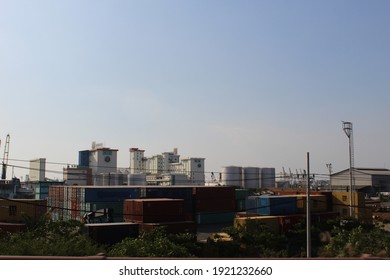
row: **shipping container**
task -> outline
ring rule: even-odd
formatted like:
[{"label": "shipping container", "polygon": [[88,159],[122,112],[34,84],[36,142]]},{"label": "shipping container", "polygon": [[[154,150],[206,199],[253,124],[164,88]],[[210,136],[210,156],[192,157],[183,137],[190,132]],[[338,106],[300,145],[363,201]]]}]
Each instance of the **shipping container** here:
[{"label": "shipping container", "polygon": [[203,212],[224,211],[235,211],[236,207],[236,201],[232,198],[224,198],[204,199],[198,199],[198,197],[196,198],[195,207],[195,212]]},{"label": "shipping container", "polygon": [[[328,191],[310,191],[310,194],[311,196],[322,195],[326,197],[326,201],[327,205],[326,211],[331,212],[332,210],[332,192]],[[284,196],[289,195],[306,195],[306,191],[300,190],[302,191],[297,190],[299,191],[278,191],[277,190],[276,195]]]},{"label": "shipping container", "polygon": [[125,200],[123,208],[124,216],[124,221],[134,222],[149,223],[170,222],[185,221],[184,200],[182,199],[152,198],[154,199],[143,199]]},{"label": "shipping container", "polygon": [[20,223],[6,223],[0,222],[0,233],[2,232],[17,233],[26,231],[27,227],[26,228],[26,224]]},{"label": "shipping container", "polygon": [[279,215],[291,215],[297,213],[297,204],[295,196],[249,196],[247,200],[247,212],[256,213],[260,215],[276,216]]},{"label": "shipping container", "polygon": [[[334,206],[349,206],[350,204],[350,196],[351,198],[350,192],[332,192],[332,196],[333,200],[332,202]],[[357,207],[361,207],[364,208],[365,206],[365,194],[361,192],[354,192],[352,196],[353,205]]]},{"label": "shipping container", "polygon": [[205,224],[222,224],[233,223],[235,212],[202,212],[200,213],[196,213],[195,216],[196,221],[198,225]]},{"label": "shipping container", "polygon": [[245,212],[236,212],[235,216],[236,218],[247,217],[255,217],[259,216],[259,215],[255,213]]},{"label": "shipping container", "polygon": [[176,222],[155,223],[145,223],[141,224],[141,231],[143,232],[147,232],[159,227],[164,227],[168,233],[176,234],[181,233],[187,233],[196,234],[197,230],[197,227],[195,222],[191,221],[180,221]]},{"label": "shipping container", "polygon": [[247,189],[236,189],[235,192],[235,196],[236,200],[243,200],[247,199],[247,198],[249,195],[249,190]]},{"label": "shipping container", "polygon": [[[362,208],[354,207],[353,211],[354,213],[354,218],[364,223],[372,224],[373,219],[372,217],[373,213],[372,209],[368,208]],[[341,205],[337,205],[333,207],[334,211],[339,213],[340,217],[350,217],[350,207],[345,205],[346,206]]]},{"label": "shipping container", "polygon": [[140,192],[140,198],[161,198],[180,199],[184,199],[184,208],[186,213],[192,216],[194,212],[193,187],[141,187]]},{"label": "shipping container", "polygon": [[47,212],[47,200],[23,199],[16,199],[8,200],[0,199],[0,222],[23,222],[27,218],[37,220],[44,216]]},{"label": "shipping container", "polygon": [[[310,195],[310,209],[311,213],[316,212],[326,212],[328,209],[327,197],[324,195]],[[306,209],[307,197],[306,195],[296,195],[297,199],[297,209],[298,213],[306,213]]]},{"label": "shipping container", "polygon": [[238,228],[239,227],[243,227],[248,231],[260,230],[261,228],[260,224],[261,225],[265,225],[274,233],[279,234],[281,229],[280,224],[279,217],[277,216],[258,216],[254,217],[245,217],[235,218],[234,221],[234,227]]},{"label": "shipping container", "polygon": [[198,187],[193,187],[193,192],[196,197],[197,200],[208,199],[231,199],[235,200],[235,194],[236,196],[235,187],[218,186],[216,187],[200,186]]},{"label": "shipping container", "polygon": [[104,244],[111,245],[121,242],[124,238],[137,238],[139,235],[139,224],[133,223],[99,223],[95,224],[85,224],[83,229],[86,235],[96,242],[100,244]]},{"label": "shipping container", "polygon": [[236,200],[236,208],[235,210],[239,212],[244,211],[246,211],[247,207],[246,200],[244,199],[242,200]]},{"label": "shipping container", "polygon": [[140,189],[137,187],[110,186],[112,187],[83,187],[85,193],[82,199],[86,202],[96,202],[119,201],[127,199],[135,199],[139,198]]}]

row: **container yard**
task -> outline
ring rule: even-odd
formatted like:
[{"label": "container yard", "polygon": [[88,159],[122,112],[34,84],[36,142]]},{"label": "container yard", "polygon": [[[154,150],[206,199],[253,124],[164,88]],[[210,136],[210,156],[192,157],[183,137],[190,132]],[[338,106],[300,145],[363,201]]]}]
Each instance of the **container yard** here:
[{"label": "container yard", "polygon": [[50,186],[49,188],[48,205],[53,208],[53,219],[70,219],[82,221],[85,214],[103,209],[109,208],[113,210],[113,221],[118,222],[123,221],[123,201],[126,199],[135,199],[139,197],[140,190],[138,187],[120,186]]}]

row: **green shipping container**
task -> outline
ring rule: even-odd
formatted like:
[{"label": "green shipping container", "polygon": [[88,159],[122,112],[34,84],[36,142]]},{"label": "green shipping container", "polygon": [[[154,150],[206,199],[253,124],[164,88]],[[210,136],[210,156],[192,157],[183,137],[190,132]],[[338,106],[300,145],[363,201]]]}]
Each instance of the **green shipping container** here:
[{"label": "green shipping container", "polygon": [[249,193],[249,190],[247,189],[236,189],[235,192],[236,200],[244,200],[248,197]]}]

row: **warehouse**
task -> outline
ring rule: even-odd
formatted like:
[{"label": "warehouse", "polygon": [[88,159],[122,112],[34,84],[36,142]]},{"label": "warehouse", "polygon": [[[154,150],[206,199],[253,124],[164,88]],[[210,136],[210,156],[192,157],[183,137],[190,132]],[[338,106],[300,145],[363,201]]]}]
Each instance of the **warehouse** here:
[{"label": "warehouse", "polygon": [[[355,189],[366,193],[370,195],[376,195],[381,192],[390,192],[390,169],[370,168],[354,168],[353,171],[354,184]],[[331,185],[333,190],[347,190],[350,184],[349,175],[349,169],[347,169],[331,175]]]}]

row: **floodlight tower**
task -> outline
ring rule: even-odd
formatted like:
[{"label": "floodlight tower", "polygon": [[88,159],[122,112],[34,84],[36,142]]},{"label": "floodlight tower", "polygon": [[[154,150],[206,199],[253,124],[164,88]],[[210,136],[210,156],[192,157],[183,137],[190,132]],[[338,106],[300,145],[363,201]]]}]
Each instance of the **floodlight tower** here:
[{"label": "floodlight tower", "polygon": [[354,217],[353,200],[353,189],[354,191],[353,181],[354,159],[353,138],[353,127],[351,122],[344,122],[343,120],[343,129],[349,140],[349,161],[350,165],[349,172],[349,181],[350,203],[350,215],[352,219]]}]

